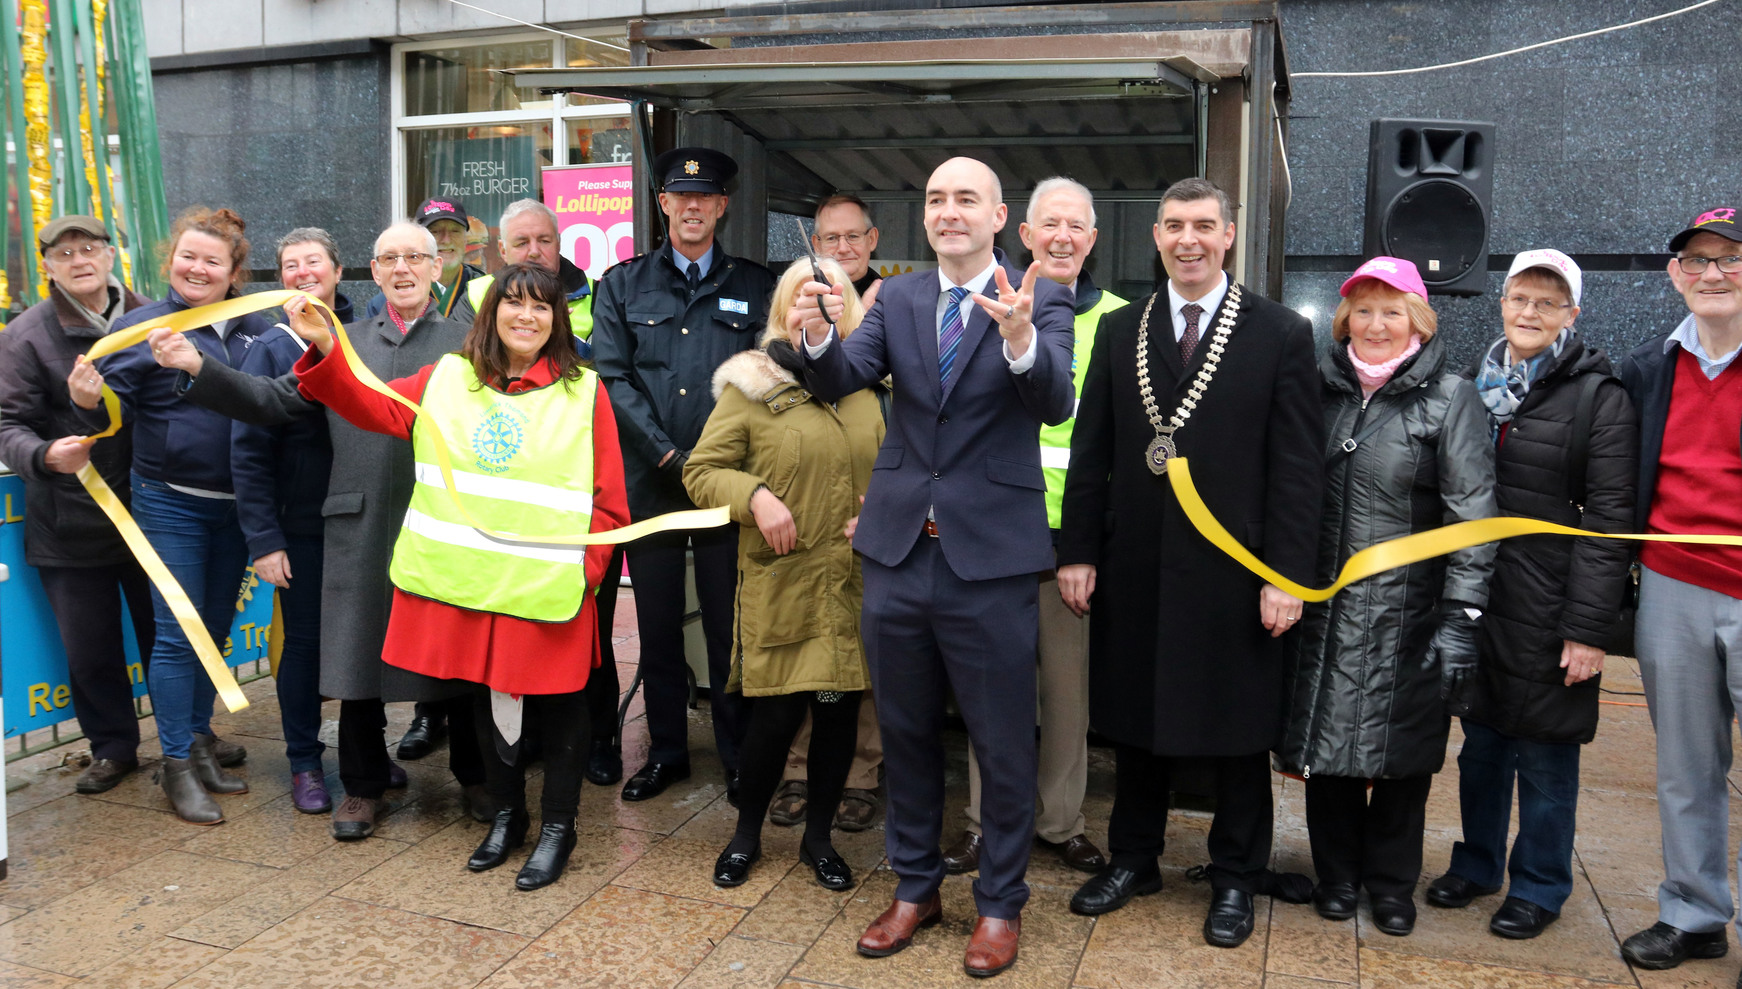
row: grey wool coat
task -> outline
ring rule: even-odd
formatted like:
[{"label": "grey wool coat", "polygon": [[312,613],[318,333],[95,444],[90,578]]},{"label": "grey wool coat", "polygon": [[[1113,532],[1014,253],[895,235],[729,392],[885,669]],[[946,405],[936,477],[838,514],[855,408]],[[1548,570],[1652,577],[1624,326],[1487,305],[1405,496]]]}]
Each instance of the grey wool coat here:
[{"label": "grey wool coat", "polygon": [[[328,416],[334,454],[332,471],[322,509],[324,520],[320,691],[324,696],[346,700],[437,700],[468,687],[387,666],[381,660],[392,596],[388,573],[392,550],[414,487],[413,456],[410,442],[353,427],[329,409]],[[386,312],[345,326],[359,359],[383,381],[410,376],[447,353],[457,351],[470,327],[465,323],[432,315],[416,321],[403,336]],[[186,388],[185,399],[246,422],[276,426],[312,406],[296,390],[293,373],[271,379],[242,374],[210,360]]]},{"label": "grey wool coat", "polygon": [[[1392,570],[1353,583],[1326,603],[1309,605],[1295,639],[1284,741],[1277,751],[1284,772],[1342,777],[1403,778],[1434,773],[1442,766],[1451,720],[1440,697],[1441,665],[1427,662],[1428,645],[1447,603],[1484,607],[1496,551],[1492,542]],[[1494,452],[1485,411],[1471,382],[1447,370],[1442,337],[1433,337],[1365,402],[1343,344],[1321,359],[1327,464],[1316,586],[1328,585],[1353,553],[1368,546],[1448,524],[1495,516]],[[1384,425],[1345,457],[1336,451],[1373,421]]]}]

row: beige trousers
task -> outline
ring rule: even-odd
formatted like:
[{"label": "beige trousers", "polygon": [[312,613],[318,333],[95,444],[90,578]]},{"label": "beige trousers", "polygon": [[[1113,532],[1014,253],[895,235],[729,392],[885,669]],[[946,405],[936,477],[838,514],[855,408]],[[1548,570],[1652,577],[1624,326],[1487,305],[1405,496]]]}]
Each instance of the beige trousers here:
[{"label": "beige trousers", "polygon": [[[879,771],[882,761],[882,745],[872,692],[867,688],[860,703],[856,746],[845,787],[851,789],[875,790],[879,784]],[[807,780],[808,747],[811,735],[811,720],[808,712],[790,748],[783,780]]]},{"label": "beige trousers", "polygon": [[[1089,621],[1073,614],[1061,600],[1056,579],[1042,580],[1039,590],[1038,673],[1038,713],[1039,727],[1036,835],[1055,844],[1084,833],[1086,821],[1081,811],[1086,788],[1088,768],[1086,737],[1089,728],[1088,677]],[[968,753],[970,797],[965,813],[971,832],[980,833],[981,777],[971,744]]]}]

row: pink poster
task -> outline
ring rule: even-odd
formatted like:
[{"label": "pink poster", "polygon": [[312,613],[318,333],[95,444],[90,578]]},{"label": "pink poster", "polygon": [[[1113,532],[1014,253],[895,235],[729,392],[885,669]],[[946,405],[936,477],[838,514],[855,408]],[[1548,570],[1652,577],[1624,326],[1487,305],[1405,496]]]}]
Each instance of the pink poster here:
[{"label": "pink poster", "polygon": [[632,211],[633,181],[631,164],[625,163],[600,163],[582,165],[545,167],[543,171],[543,202],[557,213],[561,252],[595,280],[610,266],[633,255]]}]

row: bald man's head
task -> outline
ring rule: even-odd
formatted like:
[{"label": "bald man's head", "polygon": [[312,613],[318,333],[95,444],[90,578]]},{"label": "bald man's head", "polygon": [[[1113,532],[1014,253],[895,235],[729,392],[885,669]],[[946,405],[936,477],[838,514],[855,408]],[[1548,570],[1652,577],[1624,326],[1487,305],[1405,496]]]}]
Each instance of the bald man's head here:
[{"label": "bald man's head", "polygon": [[991,262],[994,236],[1004,227],[1008,212],[1002,200],[1002,187],[997,175],[984,163],[972,158],[956,157],[941,163],[928,180],[925,198],[924,223],[929,241],[945,274],[955,280],[959,274],[963,280],[979,273]]}]

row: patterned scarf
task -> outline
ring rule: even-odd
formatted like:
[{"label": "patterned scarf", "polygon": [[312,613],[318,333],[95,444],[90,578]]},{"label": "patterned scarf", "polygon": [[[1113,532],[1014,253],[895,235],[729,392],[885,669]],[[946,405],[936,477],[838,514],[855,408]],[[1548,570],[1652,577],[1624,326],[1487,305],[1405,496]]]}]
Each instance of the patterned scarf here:
[{"label": "patterned scarf", "polygon": [[1497,443],[1502,430],[1525,400],[1533,384],[1548,372],[1576,334],[1572,327],[1566,327],[1552,344],[1530,359],[1512,363],[1507,339],[1503,335],[1487,349],[1475,381],[1480,396],[1489,413],[1492,439]]},{"label": "patterned scarf", "polygon": [[[392,321],[402,335],[408,334],[409,324],[390,302],[385,307]],[[426,300],[425,306],[411,322],[415,322],[426,314],[432,304],[432,300]]]}]

